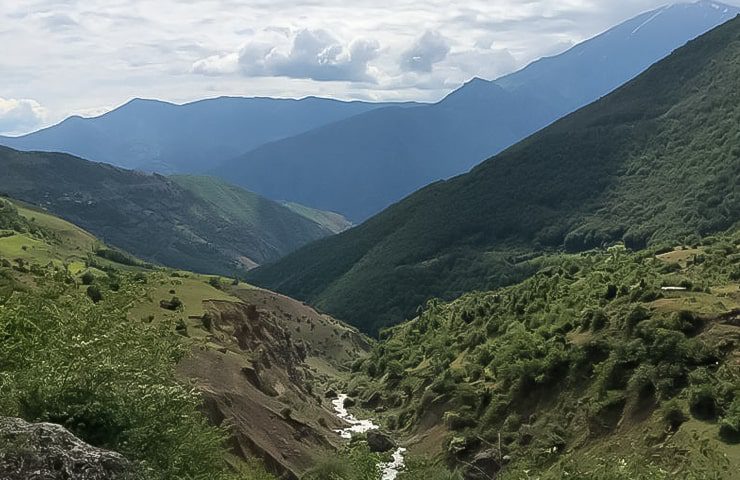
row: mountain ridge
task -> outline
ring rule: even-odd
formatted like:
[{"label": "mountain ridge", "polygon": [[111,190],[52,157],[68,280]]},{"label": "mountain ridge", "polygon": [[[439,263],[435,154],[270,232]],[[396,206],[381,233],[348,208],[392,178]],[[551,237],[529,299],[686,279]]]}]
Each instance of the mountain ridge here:
[{"label": "mountain ridge", "polygon": [[557,56],[539,60],[519,71],[494,81],[473,80],[437,103],[408,110],[383,109],[361,114],[285,139],[269,143],[225,163],[210,172],[266,196],[342,213],[354,222],[359,223],[425,185],[466,172],[482,161],[523,139],[565,115],[605,95],[688,41],[732,17],[740,9],[728,6],[728,13],[716,10],[707,4],[679,4],[669,8],[634,35],[629,34],[656,11],[641,14]]},{"label": "mountain ridge", "polygon": [[548,249],[586,250],[620,240],[632,248],[724,230],[740,220],[737,173],[740,169],[740,138],[736,136],[740,92],[734,78],[740,77],[740,17],[689,43],[610,95],[570,115],[476,167],[470,173],[428,186],[364,223],[336,237],[313,243],[272,265],[268,265],[250,274],[255,282],[313,304],[370,332],[412,316],[415,308],[434,296],[449,300],[471,290],[509,284],[525,277],[538,268],[530,260]]},{"label": "mountain ridge", "polygon": [[[247,151],[267,142],[288,137],[334,121],[391,104],[306,97],[300,99],[280,98],[223,96],[179,104],[153,99],[135,98],[112,110],[96,117],[72,116],[57,124],[29,134],[17,137],[0,137],[0,144],[20,150],[31,151],[57,151],[126,168],[163,173],[195,173],[204,172],[219,162]],[[408,108],[415,103],[400,103]]]},{"label": "mountain ridge", "polygon": [[[0,146],[0,164],[4,172],[0,179],[0,192],[21,200],[39,205],[87,229],[115,246],[148,260],[172,266],[228,275],[241,274],[258,264],[283,255],[305,243],[335,233],[342,223],[333,215],[328,214],[329,221],[318,215],[307,216],[282,205],[214,178],[196,177],[167,177],[127,170],[102,163],[95,163],[65,154],[36,152],[20,152]],[[148,232],[147,238],[140,235],[142,229]]]}]

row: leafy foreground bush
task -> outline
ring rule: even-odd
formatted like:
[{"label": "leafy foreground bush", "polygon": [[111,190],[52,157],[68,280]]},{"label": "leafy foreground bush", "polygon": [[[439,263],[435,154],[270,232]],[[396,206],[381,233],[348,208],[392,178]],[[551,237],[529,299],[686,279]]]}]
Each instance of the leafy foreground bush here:
[{"label": "leafy foreground bush", "polygon": [[[197,391],[175,380],[175,365],[188,349],[172,334],[171,325],[139,323],[129,320],[126,315],[127,304],[144,293],[139,286],[126,283],[117,294],[96,304],[75,290],[62,287],[58,284],[44,294],[15,292],[0,309],[0,415],[21,417],[31,421],[47,421],[63,425],[90,444],[117,451],[140,465],[142,479],[223,479],[237,477],[226,466],[223,431],[208,425],[198,409],[200,401]],[[238,478],[254,478],[248,471]]]}]

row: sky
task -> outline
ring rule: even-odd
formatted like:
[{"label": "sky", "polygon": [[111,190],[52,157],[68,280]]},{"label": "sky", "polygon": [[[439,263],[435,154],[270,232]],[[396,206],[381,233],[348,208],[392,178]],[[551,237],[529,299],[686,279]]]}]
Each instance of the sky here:
[{"label": "sky", "polygon": [[[371,0],[0,0],[0,134],[26,133],[57,122],[70,115],[97,116],[133,98],[155,98],[179,103],[224,95],[243,96],[303,97],[311,95],[343,99],[436,101],[474,76],[493,79],[518,69],[543,56],[554,55],[640,13],[664,5],[666,0]],[[740,5],[740,0],[731,0],[724,3]]]}]

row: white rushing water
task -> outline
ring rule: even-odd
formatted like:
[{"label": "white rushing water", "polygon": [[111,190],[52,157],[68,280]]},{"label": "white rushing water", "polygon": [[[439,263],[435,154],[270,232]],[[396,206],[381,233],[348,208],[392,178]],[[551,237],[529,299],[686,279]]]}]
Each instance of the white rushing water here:
[{"label": "white rushing water", "polygon": [[[338,417],[346,422],[351,426],[335,431],[344,439],[351,439],[354,434],[358,434],[365,433],[371,430],[379,429],[379,426],[375,424],[370,420],[359,420],[346,409],[343,402],[349,397],[345,394],[340,394],[331,402]],[[406,450],[405,448],[398,448],[393,454],[390,462],[380,464],[382,475],[380,480],[395,480],[405,464],[404,457]]]}]

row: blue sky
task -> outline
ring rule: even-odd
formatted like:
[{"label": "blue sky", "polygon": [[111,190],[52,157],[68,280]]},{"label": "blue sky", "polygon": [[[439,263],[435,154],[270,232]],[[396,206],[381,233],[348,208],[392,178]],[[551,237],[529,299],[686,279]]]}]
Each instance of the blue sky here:
[{"label": "blue sky", "polygon": [[[474,76],[492,79],[522,67],[534,59],[559,52],[637,14],[666,4],[658,0],[511,0],[427,1],[393,0],[356,1],[338,0],[24,0],[0,0],[0,74],[4,78],[0,95],[0,133],[24,133],[58,121],[71,114],[96,115],[138,96],[180,102],[222,95],[298,97],[314,95],[346,99],[434,101]],[[739,0],[724,3],[739,5]]]}]

